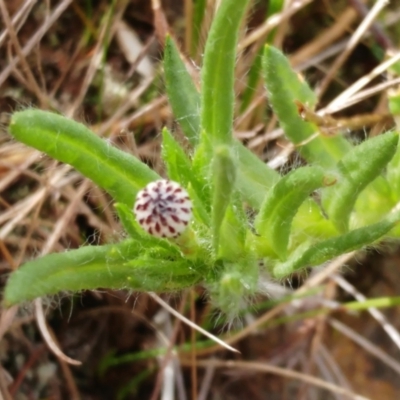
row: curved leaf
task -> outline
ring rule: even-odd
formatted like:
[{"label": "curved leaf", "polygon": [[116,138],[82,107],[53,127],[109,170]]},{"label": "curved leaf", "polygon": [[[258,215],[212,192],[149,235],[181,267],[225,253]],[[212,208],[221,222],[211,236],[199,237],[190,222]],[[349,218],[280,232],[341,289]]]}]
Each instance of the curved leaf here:
[{"label": "curved leaf", "polygon": [[300,269],[307,267],[311,267],[319,265],[341,255],[361,248],[372,244],[380,239],[392,229],[397,224],[400,219],[400,213],[396,212],[388,215],[378,223],[357,229],[340,236],[328,239],[324,241],[305,246],[300,247],[287,262],[276,264],[273,269],[273,275],[277,278],[283,278]]},{"label": "curved leaf", "polygon": [[132,208],[137,191],[153,180],[159,179],[158,175],[138,159],[122,151],[115,148],[97,136],[82,124],[56,114],[49,112],[32,109],[14,113],[12,117],[9,129],[11,134],[20,141],[47,154],[55,159],[69,164],[108,192],[115,200],[126,204]]},{"label": "curved leaf", "polygon": [[324,171],[319,167],[312,167],[306,166],[293,171],[282,178],[277,183],[268,193],[255,220],[255,226],[259,234],[265,237],[269,240],[271,246],[280,259],[284,260],[287,256],[287,250],[292,221],[297,211],[301,205],[309,196],[314,191],[324,185]]},{"label": "curved leaf", "polygon": [[325,191],[323,199],[328,216],[340,231],[347,231],[348,229],[350,214],[361,191],[380,174],[396,152],[398,140],[398,134],[395,132],[388,132],[365,141],[356,147],[343,158],[337,165],[338,172],[337,183],[331,188]]}]

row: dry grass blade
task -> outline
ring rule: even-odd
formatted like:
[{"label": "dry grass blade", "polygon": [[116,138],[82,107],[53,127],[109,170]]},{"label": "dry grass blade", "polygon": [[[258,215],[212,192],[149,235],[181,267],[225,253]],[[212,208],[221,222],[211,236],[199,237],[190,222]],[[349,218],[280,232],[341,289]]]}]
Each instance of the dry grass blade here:
[{"label": "dry grass blade", "polygon": [[[72,2],[74,0],[62,0],[54,10],[50,16],[46,19],[41,27],[31,38],[22,49],[22,54],[25,58],[40,41],[45,34],[52,25],[57,21],[60,16]],[[14,57],[8,64],[6,68],[1,72],[0,77],[0,87],[1,87],[14,69],[16,65],[19,61],[19,57]]]},{"label": "dry grass blade", "polygon": [[274,15],[268,19],[259,27],[252,32],[247,36],[239,43],[238,48],[239,52],[245,48],[258,41],[264,38],[267,34],[269,32],[280,24],[287,19],[288,19],[302,8],[312,2],[314,0],[294,0],[291,4],[284,12]]},{"label": "dry grass blade", "polygon": [[332,318],[328,318],[329,324],[335,329],[352,340],[368,352],[373,355],[384,363],[392,369],[397,373],[400,374],[400,363],[395,359],[384,352],[378,347],[358,333],[341,322],[337,320]]},{"label": "dry grass blade", "polygon": [[318,90],[320,98],[321,97],[337,72],[347,59],[356,46],[359,42],[364,34],[370,27],[378,15],[382,10],[385,7],[389,4],[389,0],[378,0],[365,18],[354,33],[343,52],[335,61],[330,68],[327,74],[321,84]]},{"label": "dry grass blade", "polygon": [[[374,307],[370,307],[372,308],[368,308],[368,311],[375,320],[379,323],[399,349],[400,349],[400,334],[395,328],[386,318],[381,311]],[[338,285],[352,295],[357,301],[362,302],[366,301],[368,299],[363,295],[352,285],[345,279],[339,275],[334,275],[332,278]]]},{"label": "dry grass blade", "polygon": [[236,353],[240,352],[234,348],[230,346],[225,342],[214,335],[211,334],[179,313],[158,296],[154,293],[149,293],[150,296],[158,303],[169,312],[177,318],[192,328],[196,330],[228,350]]},{"label": "dry grass blade", "polygon": [[49,348],[54,354],[58,358],[69,364],[74,365],[81,365],[82,363],[67,356],[61,351],[54,339],[46,323],[41,299],[36,299],[34,302],[35,307],[36,319],[39,329],[43,337]]},{"label": "dry grass blade", "polygon": [[[197,360],[197,365],[200,367],[210,367],[232,369],[239,369],[249,371],[253,371],[266,373],[270,373],[291,379],[295,379],[327,390],[333,393],[339,394],[353,400],[370,400],[363,396],[355,394],[348,390],[327,382],[315,377],[295,371],[258,362],[234,361],[228,361],[216,360],[210,359],[212,360]],[[190,362],[185,359],[181,360],[182,365],[190,366]]]}]

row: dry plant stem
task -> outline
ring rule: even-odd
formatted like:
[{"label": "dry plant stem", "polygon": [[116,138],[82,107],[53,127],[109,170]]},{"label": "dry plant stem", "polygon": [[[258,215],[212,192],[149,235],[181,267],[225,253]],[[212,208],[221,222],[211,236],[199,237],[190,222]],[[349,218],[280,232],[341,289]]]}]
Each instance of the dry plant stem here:
[{"label": "dry plant stem", "polygon": [[365,75],[343,92],[330,103],[327,107],[320,111],[321,115],[333,113],[340,110],[344,108],[343,105],[347,101],[356,93],[374,79],[400,60],[400,50],[391,57],[377,66],[372,71]]},{"label": "dry plant stem", "polygon": [[[171,357],[175,357],[175,353],[173,350],[177,337],[182,320],[177,318],[173,331],[168,339],[168,345],[167,350],[161,363],[152,395],[150,400],[157,400],[162,386],[163,373],[171,361]],[[164,304],[170,307],[167,303],[163,301],[160,297],[153,293],[149,293],[150,297],[151,297],[162,306],[165,310],[170,312],[171,311],[162,304]],[[179,312],[174,310],[177,314],[182,315],[186,302],[187,296],[187,292],[184,292],[183,296],[181,300]]]},{"label": "dry plant stem", "polygon": [[36,315],[36,320],[43,338],[52,352],[56,355],[56,357],[63,361],[72,365],[81,365],[82,363],[69,357],[62,353],[51,334],[47,325],[46,324],[45,318],[43,310],[42,302],[40,298],[34,300],[35,311]]},{"label": "dry plant stem", "polygon": [[11,270],[13,271],[17,269],[17,265],[18,265],[14,260],[5,243],[1,240],[0,241],[0,252],[3,256],[4,260],[9,264]]},{"label": "dry plant stem", "polygon": [[389,0],[378,0],[365,18],[354,33],[343,52],[334,62],[328,72],[321,84],[318,90],[319,97],[323,97],[322,96],[337,72],[345,62],[349,56],[361,39],[362,37],[372,24],[375,19],[385,6],[389,4]]},{"label": "dry plant stem", "polygon": [[212,366],[206,367],[206,369],[205,374],[199,392],[197,400],[206,400],[209,398],[209,394],[212,381],[215,374],[215,367],[211,365]]},{"label": "dry plant stem", "polygon": [[[22,51],[23,56],[26,57],[40,41],[45,34],[51,26],[57,21],[59,17],[72,2],[74,0],[62,0],[54,10],[50,16],[44,20],[43,24],[40,28],[31,38],[23,48]],[[19,60],[18,56],[12,59],[0,74],[0,88],[14,69]]]},{"label": "dry plant stem", "polygon": [[[375,307],[368,308],[368,310],[371,315],[383,328],[394,343],[400,350],[400,336],[399,332],[395,329],[393,325],[389,323],[384,314]],[[366,301],[367,299],[364,295],[357,291],[355,287],[349,283],[349,282],[339,275],[336,274],[331,277],[340,287],[352,295],[357,301],[362,302]]]},{"label": "dry plant stem", "polygon": [[41,252],[43,256],[44,255],[49,253],[52,251],[55,244],[59,239],[61,235],[65,232],[67,224],[69,223],[76,212],[78,204],[82,201],[82,197],[84,196],[87,191],[90,182],[86,178],[81,184],[78,190],[77,190],[73,199],[67,207],[61,217],[60,216],[54,226],[52,234],[43,247]]},{"label": "dry plant stem", "polygon": [[314,0],[294,0],[289,8],[283,12],[272,16],[266,20],[263,24],[253,31],[241,41],[239,43],[238,48],[238,52],[242,51],[242,50],[255,42],[260,41],[274,28],[290,17],[302,8]]},{"label": "dry plant stem", "polygon": [[135,73],[138,66],[145,57],[147,56],[150,49],[156,41],[156,36],[152,35],[145,43],[140,53],[137,57],[136,60],[132,63],[130,68],[127,74],[126,75],[126,79],[128,79],[132,78],[133,74]]},{"label": "dry plant stem", "polygon": [[[306,358],[307,372],[310,375],[315,375],[315,359],[323,342],[323,338],[326,327],[326,314],[322,314],[317,316],[315,320],[315,329],[314,333],[312,337],[310,346],[309,353]],[[324,298],[327,298],[332,301],[334,299],[335,291],[335,285],[331,280],[324,289]],[[303,394],[299,398],[306,400],[308,393],[308,388],[309,384],[305,383],[302,390],[298,392]]]},{"label": "dry plant stem", "polygon": [[154,25],[157,37],[159,42],[163,45],[164,45],[165,38],[168,33],[170,30],[166,17],[161,5],[161,1],[159,0],[151,0],[152,8],[154,15]]},{"label": "dry plant stem", "polygon": [[[376,22],[374,22],[371,27],[371,31],[373,34],[377,42],[385,49],[393,48],[394,47],[392,42],[382,29],[380,25]],[[348,0],[349,2],[363,19],[368,15],[368,9],[362,1],[358,0]]]},{"label": "dry plant stem", "polygon": [[32,164],[38,160],[39,160],[41,153],[37,151],[33,151],[30,155],[27,155],[27,157],[23,163],[17,167],[16,167],[11,171],[8,172],[0,182],[0,192],[2,192],[12,183],[16,180],[21,173],[29,168]]},{"label": "dry plant stem", "polygon": [[[43,187],[22,201],[19,202],[0,216],[0,223],[10,220],[0,229],[0,240],[4,240],[7,236],[24,217],[40,202],[42,198],[48,194],[48,187]],[[77,180],[76,176],[65,177],[65,175],[72,167],[65,165],[56,170],[54,174],[49,178],[49,188],[58,189],[67,184]]]},{"label": "dry plant stem", "polygon": [[[278,47],[276,48],[281,48],[289,26],[289,19],[284,19],[277,27],[275,31],[275,35],[273,39],[273,46]],[[286,12],[290,7],[292,2],[295,2],[292,0],[284,0],[284,4],[282,10],[282,14]]]},{"label": "dry plant stem", "polygon": [[193,328],[226,349],[239,354],[239,351],[230,346],[223,341],[217,337],[211,334],[202,328],[185,317],[174,309],[167,303],[163,300],[156,294],[152,292],[148,293],[153,299],[174,316],[179,319],[190,327]]},{"label": "dry plant stem", "polygon": [[28,372],[34,365],[45,350],[45,346],[41,344],[40,346],[32,350],[30,355],[26,362],[22,366],[19,370],[18,374],[12,383],[9,387],[9,391],[11,395],[15,398],[18,390],[26,376]]},{"label": "dry plant stem", "polygon": [[384,352],[378,347],[366,339],[361,335],[341,322],[337,320],[332,318],[328,318],[329,324],[335,329],[353,341],[380,360],[400,375],[400,363],[395,359]]},{"label": "dry plant stem", "polygon": [[[196,332],[194,328],[191,328],[191,346],[192,344],[191,359],[192,364],[191,367],[191,376],[192,400],[197,400],[197,389],[198,385],[197,380],[196,354],[195,348],[196,346]],[[193,288],[190,291],[190,317],[192,322],[196,321],[195,297],[195,292]]]},{"label": "dry plant stem", "polygon": [[6,6],[4,0],[0,0],[0,9],[3,19],[8,30],[8,33],[17,55],[27,77],[29,85],[31,91],[33,91],[39,100],[42,108],[47,108],[49,101],[46,95],[42,91],[38,84],[26,59],[22,52],[22,50],[18,38],[11,20]]},{"label": "dry plant stem", "polygon": [[[330,111],[328,107],[329,112],[336,112],[349,107],[366,99],[390,88],[398,86],[400,83],[400,78],[397,78],[390,80],[371,87],[357,93],[353,96],[342,102],[341,105],[339,102],[334,109],[334,111]],[[321,113],[326,109],[320,111]],[[325,111],[323,115],[326,115]]]},{"label": "dry plant stem", "polygon": [[[24,23],[34,5],[37,3],[37,0],[28,0],[24,2],[24,3],[13,16],[11,21],[15,31],[17,33]],[[8,30],[6,27],[0,35],[0,46],[1,48],[7,36]]]},{"label": "dry plant stem", "polygon": [[19,253],[16,262],[18,266],[21,265],[25,257],[25,253],[28,246],[31,242],[33,233],[37,228],[40,224],[39,223],[39,215],[46,197],[44,195],[36,205],[32,215],[30,223],[29,223],[27,231],[23,238],[19,249]]},{"label": "dry plant stem", "polygon": [[13,400],[13,398],[10,393],[8,389],[8,385],[6,381],[5,372],[5,370],[4,369],[0,367],[0,400]]},{"label": "dry plant stem", "polygon": [[336,380],[339,384],[340,386],[352,391],[351,385],[340,368],[338,364],[324,344],[321,344],[320,348],[319,349],[318,358],[322,359],[330,368],[330,369]]},{"label": "dry plant stem", "polygon": [[357,17],[357,15],[353,8],[349,7],[339,16],[338,15],[336,22],[328,28],[320,33],[311,41],[306,44],[294,53],[290,58],[292,65],[298,65],[308,60],[316,55],[321,51],[327,49],[327,47],[344,35],[349,27]]},{"label": "dry plant stem", "polygon": [[191,54],[192,35],[193,7],[193,1],[191,0],[184,0],[184,4],[185,24],[185,48],[186,54]]},{"label": "dry plant stem", "polygon": [[100,136],[103,136],[114,124],[118,124],[118,121],[128,112],[130,108],[134,107],[142,94],[146,91],[153,81],[154,77],[150,78],[147,78],[143,80],[141,84],[132,91],[129,96],[125,101],[112,116],[100,126],[96,133]]},{"label": "dry plant stem", "polygon": [[14,318],[18,311],[18,306],[13,306],[5,310],[4,307],[1,311],[0,322],[0,340],[1,340],[10,327],[14,319]]},{"label": "dry plant stem", "polygon": [[[133,129],[136,127],[150,123],[154,120],[154,114],[160,115],[164,119],[162,110],[159,109],[167,103],[167,97],[164,95],[153,100],[140,108],[129,116],[117,123],[118,127],[118,132],[113,133],[111,136],[116,133],[119,133],[119,130],[129,129]],[[168,114],[171,115],[171,111],[168,106]]]},{"label": "dry plant stem", "polygon": [[78,110],[81,105],[83,100],[96,73],[101,64],[102,60],[103,46],[105,45],[103,41],[108,30],[108,23],[105,23],[102,27],[96,46],[93,51],[91,58],[91,60],[82,83],[80,91],[75,100],[70,107],[66,110],[65,114],[71,118],[75,117]]},{"label": "dry plant stem", "polygon": [[[298,372],[274,366],[259,362],[233,361],[226,361],[210,359],[211,360],[198,360],[196,364],[200,367],[207,367],[212,366],[216,368],[239,369],[250,371],[254,371],[274,374],[280,376],[298,380],[327,390],[333,393],[345,396],[349,399],[358,400],[370,400],[363,396],[355,394],[348,390],[314,377]],[[190,366],[190,361],[183,359],[181,361],[183,366]]]}]

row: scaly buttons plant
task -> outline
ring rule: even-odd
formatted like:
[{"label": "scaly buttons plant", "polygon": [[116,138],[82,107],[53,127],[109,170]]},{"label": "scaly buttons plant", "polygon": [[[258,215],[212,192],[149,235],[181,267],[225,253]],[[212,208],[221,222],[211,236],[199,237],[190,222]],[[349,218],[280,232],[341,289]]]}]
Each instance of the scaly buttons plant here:
[{"label": "scaly buttons plant", "polygon": [[149,184],[137,194],[134,210],[137,222],[150,234],[154,236],[163,238],[172,237],[176,238],[185,230],[192,216],[192,204],[188,194],[178,183],[168,180],[161,179]]}]

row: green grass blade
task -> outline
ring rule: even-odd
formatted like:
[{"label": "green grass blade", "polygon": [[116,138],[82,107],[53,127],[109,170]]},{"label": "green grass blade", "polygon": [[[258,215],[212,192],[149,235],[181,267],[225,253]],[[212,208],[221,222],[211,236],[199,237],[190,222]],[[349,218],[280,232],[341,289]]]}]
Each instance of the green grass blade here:
[{"label": "green grass blade", "polygon": [[164,71],[167,95],[176,119],[179,123],[188,139],[193,146],[197,144],[200,130],[200,97],[191,77],[182,61],[178,50],[172,38],[167,35],[164,53]]},{"label": "green grass blade", "polygon": [[232,131],[234,100],[234,72],[236,56],[236,49],[240,24],[247,6],[248,0],[223,0],[218,10],[210,30],[205,48],[202,75],[201,117],[202,129],[210,137],[212,144],[230,144],[232,141]]},{"label": "green grass blade", "polygon": [[[306,82],[300,80],[296,73],[293,71],[287,58],[277,49],[271,46],[265,46],[264,57],[263,62],[266,84],[270,102],[283,130],[290,140],[295,144],[300,144],[306,141],[319,130],[315,125],[305,121],[299,116],[295,101],[299,101],[310,107],[314,106],[316,102],[316,96],[309,87]],[[328,137],[318,136],[307,143],[299,146],[300,153],[310,162],[315,163],[324,167],[332,167],[351,149],[351,145],[341,136],[336,136]]]},{"label": "green grass blade", "polygon": [[319,265],[343,254],[371,245],[380,239],[392,229],[393,229],[400,219],[400,212],[390,214],[385,217],[378,223],[357,229],[340,236],[328,239],[324,241],[299,248],[287,262],[276,264],[273,269],[273,275],[277,278],[283,278],[300,269],[307,267],[311,267]]},{"label": "green grass blade", "polygon": [[286,259],[292,221],[300,206],[309,196],[314,191],[324,185],[324,171],[318,166],[308,167],[297,168],[282,178],[268,193],[255,220],[255,227],[260,235],[266,237],[269,241],[271,246],[281,260]]},{"label": "green grass blade", "polygon": [[69,164],[109,193],[116,201],[126,204],[132,208],[137,191],[151,181],[160,178],[157,174],[138,159],[113,147],[105,141],[98,137],[82,124],[53,113],[39,110],[26,110],[13,114],[9,129],[11,134],[18,140],[45,153],[58,160]]},{"label": "green grass blade", "polygon": [[350,214],[359,195],[363,191],[365,187],[380,175],[383,169],[393,157],[396,151],[398,140],[398,134],[395,132],[389,132],[367,140],[355,147],[337,164],[338,174],[336,184],[324,192],[323,203],[329,217],[335,225],[340,231],[344,231],[348,230]]}]

